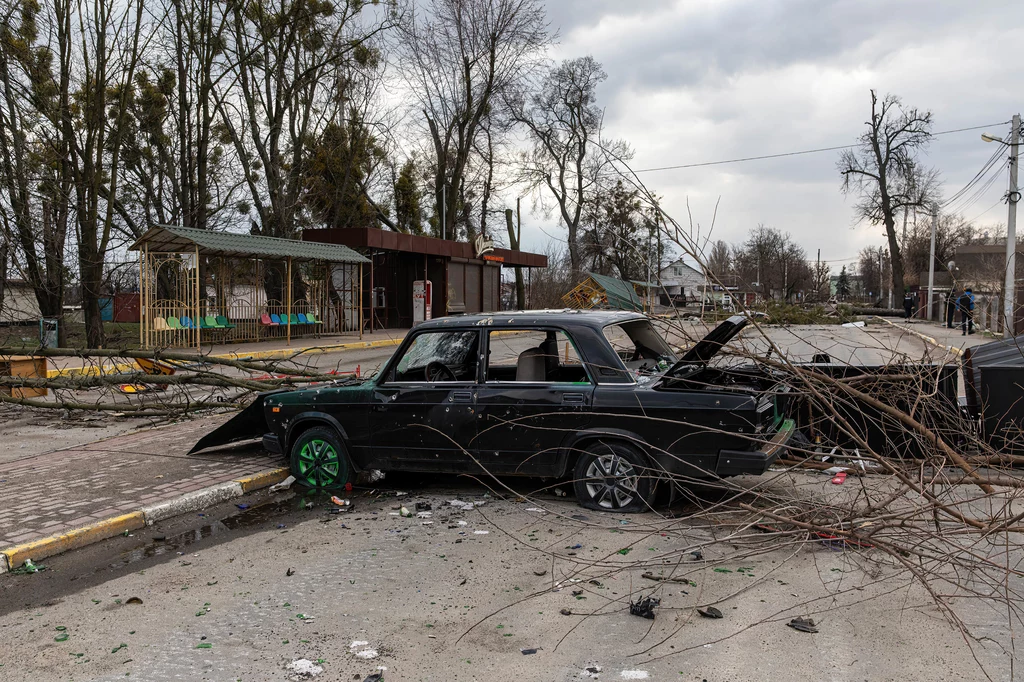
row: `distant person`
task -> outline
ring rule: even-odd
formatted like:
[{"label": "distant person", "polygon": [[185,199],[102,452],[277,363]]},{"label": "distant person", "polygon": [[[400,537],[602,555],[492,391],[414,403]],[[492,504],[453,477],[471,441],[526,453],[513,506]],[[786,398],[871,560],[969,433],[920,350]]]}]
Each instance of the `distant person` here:
[{"label": "distant person", "polygon": [[907,288],[905,295],[903,303],[905,312],[905,319],[911,318],[913,314],[915,300],[913,294]]},{"label": "distant person", "polygon": [[962,295],[958,298],[958,304],[961,314],[961,323],[962,335],[974,334],[973,323],[973,312],[975,303],[975,299],[971,287],[966,287]]},{"label": "distant person", "polygon": [[956,287],[951,287],[951,288],[946,297],[946,327],[950,329],[954,328],[954,319],[958,304],[958,296]]}]

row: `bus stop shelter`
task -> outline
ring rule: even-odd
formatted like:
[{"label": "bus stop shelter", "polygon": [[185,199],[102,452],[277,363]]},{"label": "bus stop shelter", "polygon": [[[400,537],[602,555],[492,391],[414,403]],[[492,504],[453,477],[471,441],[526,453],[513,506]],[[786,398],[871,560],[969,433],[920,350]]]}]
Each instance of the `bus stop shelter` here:
[{"label": "bus stop shelter", "polygon": [[258,341],[311,335],[351,333],[362,337],[362,266],[370,261],[347,246],[170,226],[153,226],[129,248],[140,253],[140,341],[143,348],[187,347],[201,348],[202,344]]}]

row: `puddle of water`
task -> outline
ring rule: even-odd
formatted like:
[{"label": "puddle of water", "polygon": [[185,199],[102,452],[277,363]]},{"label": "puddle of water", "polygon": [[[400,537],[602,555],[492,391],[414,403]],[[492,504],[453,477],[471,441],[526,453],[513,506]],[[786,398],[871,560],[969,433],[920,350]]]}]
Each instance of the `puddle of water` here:
[{"label": "puddle of water", "polygon": [[337,508],[330,500],[331,495],[322,493],[309,493],[301,494],[291,493],[286,497],[279,497],[230,514],[220,519],[213,519],[201,526],[178,534],[166,536],[163,540],[151,540],[145,545],[123,552],[116,561],[110,564],[111,568],[128,565],[153,557],[183,553],[191,546],[209,538],[233,531],[257,528],[262,525],[276,522],[279,518],[293,512],[307,511],[311,515],[321,515]]}]

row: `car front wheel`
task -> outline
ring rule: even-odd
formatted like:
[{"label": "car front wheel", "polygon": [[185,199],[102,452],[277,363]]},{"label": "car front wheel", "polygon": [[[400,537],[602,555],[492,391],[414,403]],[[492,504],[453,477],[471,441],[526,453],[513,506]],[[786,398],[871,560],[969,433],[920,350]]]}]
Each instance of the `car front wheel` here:
[{"label": "car front wheel", "polygon": [[345,448],[335,431],[328,427],[314,427],[301,433],[291,447],[290,460],[291,473],[301,485],[315,489],[328,489],[343,486],[350,480],[352,469]]},{"label": "car front wheel", "polygon": [[649,509],[649,502],[652,496],[653,481],[648,472],[649,467],[642,455],[629,445],[615,442],[599,442],[589,446],[577,461],[574,472],[574,486],[578,502],[588,509],[624,512],[637,512]]}]

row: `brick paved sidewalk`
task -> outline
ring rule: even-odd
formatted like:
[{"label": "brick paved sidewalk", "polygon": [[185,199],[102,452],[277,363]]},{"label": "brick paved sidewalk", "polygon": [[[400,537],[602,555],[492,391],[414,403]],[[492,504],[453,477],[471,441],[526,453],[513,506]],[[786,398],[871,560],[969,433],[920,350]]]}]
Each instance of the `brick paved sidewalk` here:
[{"label": "brick paved sidewalk", "polygon": [[226,420],[229,416],[220,415],[171,426],[143,431],[39,455],[0,465],[0,549],[60,533],[150,505],[171,500],[183,494],[286,465],[281,457],[268,455],[257,446],[189,456],[185,454],[200,437]]}]

